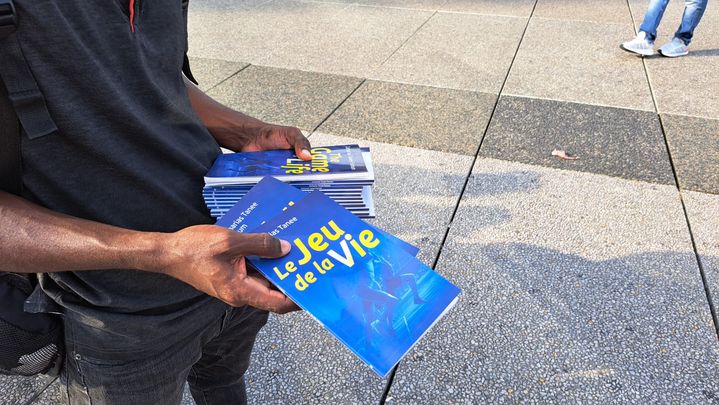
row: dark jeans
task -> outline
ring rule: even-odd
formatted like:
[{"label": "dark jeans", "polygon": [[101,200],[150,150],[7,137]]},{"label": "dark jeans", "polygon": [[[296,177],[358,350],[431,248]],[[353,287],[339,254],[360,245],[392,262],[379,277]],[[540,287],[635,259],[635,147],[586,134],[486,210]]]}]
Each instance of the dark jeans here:
[{"label": "dark jeans", "polygon": [[[243,376],[249,365],[250,355],[257,333],[267,320],[268,313],[251,307],[231,308],[217,302],[211,302],[189,315],[177,318],[170,334],[160,328],[150,336],[145,325],[135,330],[125,322],[120,330],[109,327],[104,331],[102,325],[88,326],[85,322],[69,319],[65,322],[67,352],[66,363],[61,377],[63,402],[67,404],[97,405],[104,404],[180,404],[185,380],[189,383],[192,395],[198,404],[246,404],[246,395]],[[143,316],[137,316],[137,324],[143,323]],[[147,341],[151,348],[143,344],[143,340]]]}]

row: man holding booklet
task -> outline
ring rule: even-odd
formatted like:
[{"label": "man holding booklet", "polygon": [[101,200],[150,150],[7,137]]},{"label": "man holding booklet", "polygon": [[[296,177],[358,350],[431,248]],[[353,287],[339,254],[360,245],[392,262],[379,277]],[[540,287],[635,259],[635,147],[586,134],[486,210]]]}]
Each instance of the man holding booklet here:
[{"label": "man holding booklet", "polygon": [[301,159],[310,160],[310,144],[298,129],[268,124],[218,104],[181,75],[186,39],[185,17],[178,0],[89,2],[78,0],[47,2],[15,0],[18,19],[16,38],[22,47],[23,54],[0,54],[0,77],[8,85],[12,67],[29,65],[56,130],[41,132],[26,124],[34,118],[20,105],[14,106],[24,127],[22,142],[22,198],[0,191],[0,255],[3,271],[38,273],[42,290],[32,296],[25,309],[35,312],[58,312],[63,314],[67,355],[61,377],[63,402],[77,404],[166,404],[179,402],[186,379],[198,404],[236,404],[246,402],[243,379],[255,336],[267,320],[267,311],[286,313],[298,307],[260,275],[247,271],[244,255],[277,258],[290,252],[290,244],[265,234],[242,234],[215,226],[202,200],[203,177],[223,147],[237,151],[293,149]]}]

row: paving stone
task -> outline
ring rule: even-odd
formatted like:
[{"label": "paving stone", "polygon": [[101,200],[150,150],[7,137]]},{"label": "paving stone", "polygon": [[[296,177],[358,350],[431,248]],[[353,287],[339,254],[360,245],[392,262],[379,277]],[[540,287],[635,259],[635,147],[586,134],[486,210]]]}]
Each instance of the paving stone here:
[{"label": "paving stone", "polygon": [[448,0],[320,0],[324,2],[350,4],[355,4],[372,6],[417,9],[435,11]]},{"label": "paving stone", "polygon": [[[658,118],[655,113],[547,100],[516,97],[501,97],[480,150],[480,156],[495,158],[571,170],[575,170],[664,184],[674,184],[674,178]],[[554,149],[565,150],[569,155],[577,156],[578,160],[563,160],[551,155]]]},{"label": "paving stone", "polygon": [[191,57],[190,64],[193,75],[198,82],[198,87],[204,91],[209,90],[224,80],[248,66],[246,63],[233,62],[221,60],[199,58]]},{"label": "paving stone", "polygon": [[715,313],[719,313],[719,195],[686,191],[682,194],[687,213],[687,217],[691,227],[698,254],[706,277],[707,286],[712,297]]},{"label": "paving stone", "polygon": [[284,47],[271,54],[262,64],[273,66],[362,77],[366,77],[392,55],[433,13],[433,11],[372,7],[351,4],[328,20],[312,22],[302,34],[287,39]]},{"label": "paving stone", "polygon": [[679,182],[680,187],[684,190],[704,191],[708,193],[719,194],[719,120],[711,120],[700,118],[671,115],[663,115],[662,119],[672,158]]},{"label": "paving stone", "polygon": [[262,64],[271,53],[277,52],[286,46],[288,42],[308,37],[312,26],[327,20],[348,6],[348,5],[289,0],[255,1],[247,4],[234,0],[209,0],[200,2],[190,2],[188,25],[189,53],[191,56]]},{"label": "paving stone", "polygon": [[551,18],[555,19],[614,23],[631,24],[632,22],[630,11],[626,0],[586,0],[579,2],[575,2],[563,0],[538,0],[533,17]]},{"label": "paving stone", "polygon": [[492,0],[448,0],[444,5],[440,7],[440,11],[449,11],[467,13],[475,13],[493,15],[510,16],[529,17],[535,4],[535,0],[504,0],[500,1]]},{"label": "paving stone", "polygon": [[[690,55],[680,58],[653,57],[647,61],[647,68],[657,102],[659,112],[666,113],[697,116],[715,119],[719,119],[719,83],[715,75],[719,68],[719,44],[716,40],[719,36],[719,29],[717,34],[711,37],[716,41],[713,45],[692,45]],[[659,47],[664,41],[658,41]]]},{"label": "paving stone", "polygon": [[528,96],[583,103],[655,111],[644,69],[640,59],[620,49],[619,44],[633,35],[632,26],[627,25],[574,21],[550,20],[535,17],[531,20],[509,75],[503,94]]},{"label": "paving stone", "polygon": [[[646,58],[647,68],[659,111],[665,113],[700,116],[719,120],[719,83],[716,79],[716,73],[719,69],[719,4],[710,1],[699,25],[695,31],[689,55],[679,58],[667,58],[659,56]],[[669,3],[658,31],[659,35],[655,43],[655,50],[671,39],[681,21],[684,3],[678,1]],[[647,9],[647,1],[630,0],[637,30]]]},{"label": "paving stone", "polygon": [[[250,403],[257,404],[315,403],[332,404],[376,404],[379,400],[385,383],[356,358],[305,312],[281,316],[271,316],[268,324],[259,334],[247,380]],[[472,161],[471,157],[370,142],[324,134],[315,133],[310,138],[314,145],[357,143],[371,147],[376,176],[374,193],[378,217],[372,221],[374,225],[414,244],[422,249],[419,258],[430,265],[437,254],[445,231]]]},{"label": "paving stone", "polygon": [[181,401],[181,405],[196,405],[196,403],[192,397],[191,392],[190,394],[189,385],[185,384],[183,392],[182,400]]},{"label": "paving stone", "polygon": [[0,404],[16,405],[23,404],[34,395],[42,390],[48,382],[50,377],[45,376],[29,377],[9,376],[0,374]]},{"label": "paving stone", "polygon": [[[710,403],[719,395],[719,346],[676,188],[488,159],[478,159],[436,270],[464,289],[458,304],[401,365],[390,394],[396,403],[592,403]],[[500,209],[500,218],[491,213]]]},{"label": "paving stone", "polygon": [[56,381],[47,388],[33,403],[33,405],[56,405],[61,404],[61,396],[60,391],[61,387],[58,381]]},{"label": "paving stone", "polygon": [[256,66],[252,65],[208,92],[210,96],[227,105],[257,118],[273,123],[297,126],[304,130],[313,130],[361,83],[361,79],[351,77]]},{"label": "paving stone", "polygon": [[324,132],[364,139],[467,155],[474,155],[478,146],[494,105],[495,96],[490,94],[375,81],[366,81],[319,129]]},{"label": "paving stone", "polygon": [[522,18],[450,13],[437,13],[426,24],[386,62],[372,76],[380,80],[436,86],[438,87],[481,91],[498,94],[506,76],[513,57],[516,51],[527,20]]}]

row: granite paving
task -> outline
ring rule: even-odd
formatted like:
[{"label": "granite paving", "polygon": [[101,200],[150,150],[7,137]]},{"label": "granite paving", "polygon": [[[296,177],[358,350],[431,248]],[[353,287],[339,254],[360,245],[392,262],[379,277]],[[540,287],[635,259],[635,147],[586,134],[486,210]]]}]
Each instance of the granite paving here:
[{"label": "granite paving", "polygon": [[419,148],[469,155],[475,154],[495,103],[495,96],[491,94],[367,80],[319,129],[323,132]]},{"label": "granite paving", "polygon": [[455,13],[437,13],[404,45],[371,76],[381,80],[477,91],[498,94],[503,83],[527,22],[525,18],[506,17]]},{"label": "granite paving", "polygon": [[528,96],[583,103],[655,111],[641,59],[622,51],[617,45],[634,35],[630,25],[578,21],[552,20],[534,17],[530,22],[508,77],[503,94]]},{"label": "granite paving", "polygon": [[[719,341],[710,308],[719,314],[719,80],[719,3],[711,0],[686,58],[672,59],[660,57],[640,58],[619,50],[619,44],[633,37],[649,1],[645,0],[204,0],[189,2],[189,54],[201,88],[228,105],[267,121],[301,127],[314,145],[352,143],[372,146],[377,180],[374,191],[378,218],[370,222],[422,248],[418,258],[428,264],[464,289],[458,305],[402,361],[387,404],[497,403],[558,404],[719,403]],[[385,383],[303,312],[284,316],[273,316],[260,334],[247,379],[250,404],[378,404]],[[19,404],[41,389],[45,380],[0,376],[0,403]],[[669,40],[681,17],[683,1],[671,1],[656,46]],[[54,382],[34,403],[59,404],[59,386]],[[579,157],[563,161],[550,155],[555,148]],[[186,388],[182,405],[195,404]]]},{"label": "granite paving", "polygon": [[[248,390],[251,403],[262,404],[310,403],[373,404],[379,401],[385,382],[353,355],[305,312],[281,316],[271,316],[269,323],[260,333],[247,379]],[[376,177],[375,192],[377,219],[370,221],[375,225],[421,248],[420,259],[431,266],[435,258],[472,162],[472,157],[366,141],[320,133],[315,133],[309,137],[313,145],[358,143],[371,148]]]},{"label": "granite paving", "polygon": [[[551,167],[589,172],[665,184],[674,184],[674,178],[659,120],[655,113],[547,100],[502,96],[493,117],[482,145],[480,156],[496,158]],[[564,151],[577,160],[563,160],[551,154],[555,149]]]},{"label": "granite paving", "polygon": [[301,35],[286,38],[284,47],[274,52],[261,62],[266,65],[362,77],[367,77],[398,49],[415,31],[431,17],[433,11],[351,5],[343,9],[331,18],[324,21],[319,21],[307,26]]},{"label": "granite paving", "polygon": [[233,62],[222,60],[199,58],[191,57],[190,62],[191,70],[198,83],[198,87],[204,91],[208,91],[220,83],[248,66],[250,64],[238,62]]},{"label": "granite paving", "polygon": [[395,8],[402,8],[428,10],[435,11],[444,4],[448,0],[315,0],[318,1],[332,3],[355,4],[371,6],[377,6]]},{"label": "granite paving", "polygon": [[[710,1],[702,19],[694,33],[694,37],[690,46],[690,54],[681,58],[668,58],[657,56],[646,59],[647,69],[659,112],[688,115],[719,119],[719,81],[711,79],[719,69],[719,5]],[[659,35],[655,43],[655,50],[670,40],[680,23],[684,2],[677,1],[669,3],[658,31]],[[643,1],[630,0],[637,29],[640,25],[647,8],[647,3]]]},{"label": "granite paving", "polygon": [[710,292],[715,313],[719,311],[719,195],[708,194],[699,192],[685,191],[682,195],[698,254],[706,278],[707,286]]},{"label": "granite paving", "polygon": [[360,85],[362,79],[352,77],[258,66],[252,65],[211,90],[208,94],[224,104],[257,118],[277,124],[296,126],[304,130],[312,131],[348,96]]},{"label": "granite paving", "polygon": [[662,115],[662,121],[670,151],[679,182],[679,186],[683,189],[719,194],[719,120],[710,120],[701,118],[672,115]]},{"label": "granite paving", "polygon": [[548,18],[563,20],[569,20],[586,21],[604,23],[614,23],[626,25],[632,23],[630,11],[626,0],[588,0],[578,1],[556,0],[538,0],[533,16],[535,17]]},{"label": "granite paving", "polygon": [[40,392],[51,378],[43,375],[35,377],[29,377],[9,376],[0,374],[0,404],[17,405],[25,404],[29,400],[37,393]]},{"label": "granite paving", "polygon": [[535,5],[535,0],[504,0],[500,1],[492,0],[448,0],[445,4],[440,7],[440,11],[448,11],[466,13],[474,13],[491,15],[529,17]]},{"label": "granite paving", "polygon": [[313,26],[328,20],[348,6],[332,3],[316,3],[307,1],[287,0],[258,1],[238,6],[239,1],[218,0],[190,1],[188,24],[189,53],[191,56],[254,63],[260,63],[273,53],[278,52],[286,46],[288,41],[297,40],[308,36]]},{"label": "granite paving", "polygon": [[[719,394],[719,346],[676,187],[658,185],[489,159],[478,159],[436,270],[464,289],[459,304],[401,364],[390,394],[399,403],[712,403]],[[491,213],[502,210],[499,219]]]}]

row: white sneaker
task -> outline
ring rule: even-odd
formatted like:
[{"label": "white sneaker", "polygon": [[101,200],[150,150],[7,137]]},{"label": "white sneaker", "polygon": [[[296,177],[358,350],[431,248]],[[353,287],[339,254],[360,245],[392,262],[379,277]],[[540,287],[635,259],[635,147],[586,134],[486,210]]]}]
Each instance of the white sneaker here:
[{"label": "white sneaker", "polygon": [[661,55],[668,57],[676,57],[683,56],[688,54],[688,47],[680,38],[674,37],[671,42],[667,43],[661,47],[658,51]]},{"label": "white sneaker", "polygon": [[634,39],[630,41],[622,43],[620,47],[624,50],[641,55],[650,56],[655,54],[654,47],[654,42],[647,39],[645,32],[640,31]]}]

